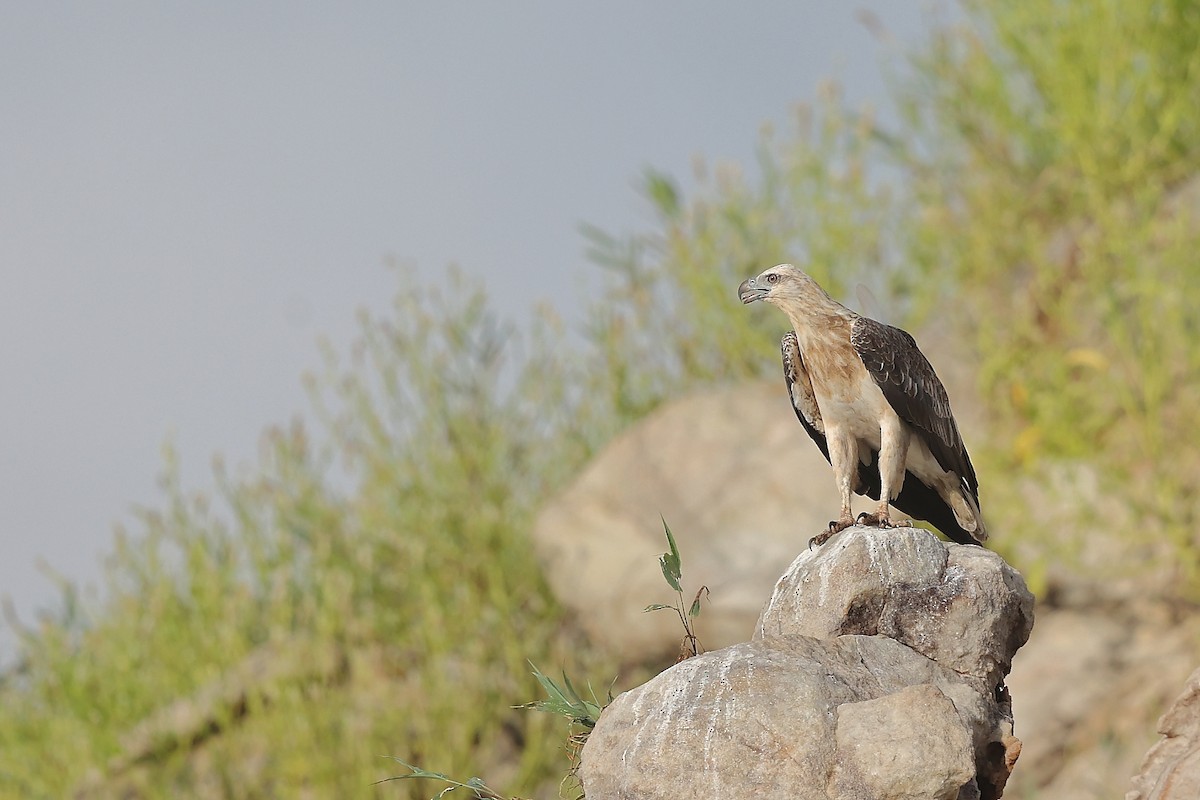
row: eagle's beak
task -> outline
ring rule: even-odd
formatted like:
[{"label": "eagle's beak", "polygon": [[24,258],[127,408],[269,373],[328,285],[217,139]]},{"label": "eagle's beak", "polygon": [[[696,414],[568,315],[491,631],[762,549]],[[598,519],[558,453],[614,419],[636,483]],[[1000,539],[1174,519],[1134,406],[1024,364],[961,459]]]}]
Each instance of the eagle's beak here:
[{"label": "eagle's beak", "polygon": [[745,305],[765,298],[769,292],[769,288],[756,285],[756,278],[751,278],[742,282],[738,288],[738,297]]}]

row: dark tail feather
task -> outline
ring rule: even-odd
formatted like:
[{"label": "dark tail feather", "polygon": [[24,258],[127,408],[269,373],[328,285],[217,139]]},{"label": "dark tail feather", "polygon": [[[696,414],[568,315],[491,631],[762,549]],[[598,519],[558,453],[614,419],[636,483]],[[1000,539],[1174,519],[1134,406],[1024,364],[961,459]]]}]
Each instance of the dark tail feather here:
[{"label": "dark tail feather", "polygon": [[934,490],[922,482],[913,473],[907,472],[901,493],[892,503],[894,507],[910,516],[929,522],[955,543],[982,546],[971,533],[959,525],[951,508]]},{"label": "dark tail feather", "polygon": [[[925,484],[910,471],[906,473],[902,490],[897,498],[892,501],[891,505],[908,516],[928,522],[953,541],[960,544],[982,546],[972,534],[959,525],[952,510],[936,491]],[[859,464],[860,492],[878,501],[881,489],[878,470],[872,466]]]}]

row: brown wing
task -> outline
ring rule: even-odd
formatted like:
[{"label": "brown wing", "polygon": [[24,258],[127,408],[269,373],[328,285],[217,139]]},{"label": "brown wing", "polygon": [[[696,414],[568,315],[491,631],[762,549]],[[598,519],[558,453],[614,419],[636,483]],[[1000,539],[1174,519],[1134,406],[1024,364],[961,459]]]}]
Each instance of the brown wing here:
[{"label": "brown wing", "polygon": [[948,395],[929,362],[917,346],[913,337],[903,330],[861,316],[852,324],[851,343],[893,409],[920,436],[942,468],[957,475],[968,492],[978,503],[978,484],[975,472],[951,411]]}]

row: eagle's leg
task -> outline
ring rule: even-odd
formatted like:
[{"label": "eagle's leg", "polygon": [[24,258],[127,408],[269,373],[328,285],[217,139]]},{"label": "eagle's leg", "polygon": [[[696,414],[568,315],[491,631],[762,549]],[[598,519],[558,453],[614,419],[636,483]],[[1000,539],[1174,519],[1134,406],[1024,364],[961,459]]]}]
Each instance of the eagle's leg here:
[{"label": "eagle's leg", "polygon": [[880,450],[877,461],[881,482],[878,510],[875,514],[863,513],[856,519],[859,524],[888,528],[893,527],[908,527],[912,525],[912,520],[904,520],[893,523],[890,516],[890,501],[900,494],[906,474],[906,466],[910,432],[901,420],[894,414],[881,420]]},{"label": "eagle's leg", "polygon": [[853,436],[839,428],[830,428],[826,431],[830,460],[841,501],[841,508],[838,520],[830,522],[828,530],[810,540],[809,547],[823,545],[830,537],[855,524],[851,508],[851,491],[856,468],[857,444]]}]

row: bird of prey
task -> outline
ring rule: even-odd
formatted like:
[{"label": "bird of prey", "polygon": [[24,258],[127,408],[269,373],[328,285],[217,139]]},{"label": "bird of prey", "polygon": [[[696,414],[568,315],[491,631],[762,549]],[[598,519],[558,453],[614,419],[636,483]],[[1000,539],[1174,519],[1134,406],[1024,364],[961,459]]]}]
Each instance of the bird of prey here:
[{"label": "bird of prey", "polygon": [[946,390],[910,333],[859,315],[832,299],[808,274],[791,264],[781,264],[741,283],[737,294],[745,305],[761,300],[781,308],[794,327],[781,341],[785,381],[798,420],[832,466],[841,501],[840,515],[815,542],[819,544],[856,522],[851,515],[851,491],[879,501],[877,512],[860,514],[857,523],[878,526],[911,525],[911,521],[891,522],[890,506],[932,524],[960,544],[981,544],[988,537],[979,506],[977,477],[952,414]]}]

